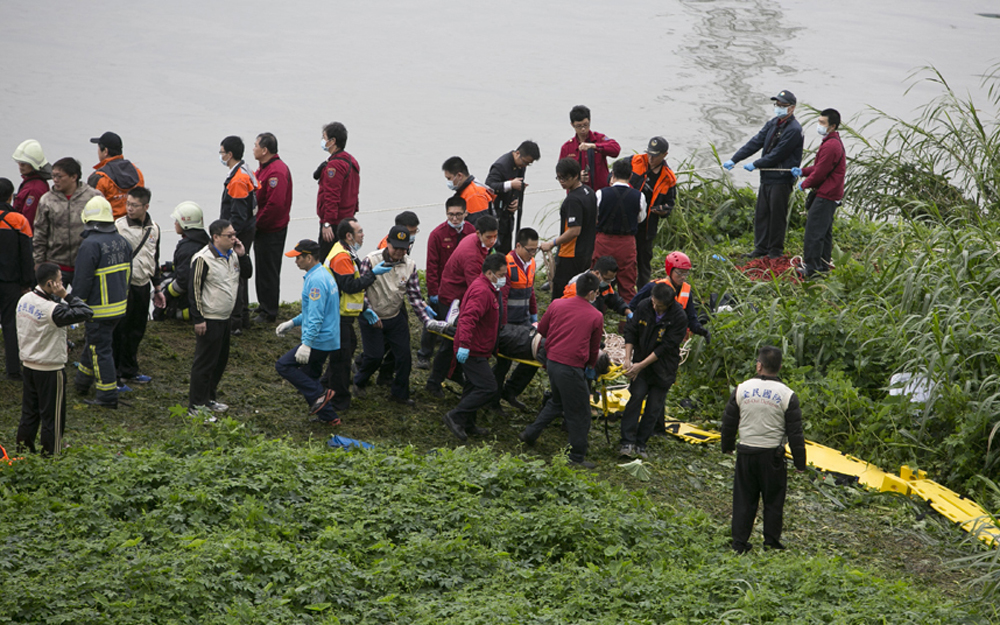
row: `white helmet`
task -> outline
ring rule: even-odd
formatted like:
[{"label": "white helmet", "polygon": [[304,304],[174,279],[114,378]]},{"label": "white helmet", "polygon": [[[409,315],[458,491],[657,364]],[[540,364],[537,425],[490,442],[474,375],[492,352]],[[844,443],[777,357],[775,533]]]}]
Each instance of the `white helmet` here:
[{"label": "white helmet", "polygon": [[102,223],[113,224],[114,220],[112,208],[108,200],[101,196],[97,196],[89,199],[81,213],[81,219],[86,224],[93,223]]},{"label": "white helmet", "polygon": [[186,230],[193,229],[204,229],[204,225],[203,212],[199,205],[191,201],[184,201],[177,205],[171,214],[171,218],[181,225],[182,229]]},{"label": "white helmet", "polygon": [[13,160],[31,165],[36,170],[40,170],[48,164],[43,152],[42,148],[39,142],[32,139],[24,141],[17,147],[12,156]]}]

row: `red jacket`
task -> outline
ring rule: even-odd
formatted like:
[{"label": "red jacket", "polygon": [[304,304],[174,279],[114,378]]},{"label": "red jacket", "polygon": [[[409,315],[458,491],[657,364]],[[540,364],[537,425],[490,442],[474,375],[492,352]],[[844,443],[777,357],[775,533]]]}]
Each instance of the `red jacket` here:
[{"label": "red jacket", "polygon": [[260,186],[257,191],[257,204],[256,231],[266,233],[278,232],[288,226],[292,199],[292,180],[289,169],[279,156],[275,154],[274,158],[259,167],[255,174]]},{"label": "red jacket", "polygon": [[321,222],[336,226],[341,220],[352,217],[358,212],[358,200],[360,184],[360,167],[355,158],[345,151],[342,150],[330,156],[319,180],[319,188],[317,200],[317,214]]},{"label": "red jacket", "polygon": [[582,368],[586,366],[593,367],[596,363],[601,340],[603,336],[603,315],[584,298],[575,296],[571,298],[553,300],[539,322],[538,330],[546,339],[545,347],[547,359],[569,366]]},{"label": "red jacket", "polygon": [[834,131],[824,137],[818,150],[813,165],[802,168],[802,174],[807,177],[802,181],[802,188],[814,188],[818,197],[833,201],[840,201],[844,195],[844,184],[846,169],[846,154],[838,132]]},{"label": "red jacket", "polygon": [[482,267],[485,257],[492,250],[484,249],[477,235],[464,237],[445,264],[437,294],[442,304],[449,303],[454,300],[463,298],[467,289],[476,278],[482,274]]},{"label": "red jacket", "polygon": [[22,214],[27,220],[33,228],[35,215],[36,214],[39,202],[42,196],[49,191],[49,185],[47,181],[35,172],[22,177],[23,180],[13,202],[13,210]]},{"label": "red jacket", "polygon": [[495,352],[501,326],[505,321],[503,308],[500,304],[500,294],[490,281],[483,274],[480,266],[480,274],[470,285],[463,298],[460,307],[453,347],[455,351],[463,347],[468,348],[472,357],[488,357]]},{"label": "red jacket", "polygon": [[[617,157],[620,153],[620,145],[614,140],[600,133],[590,131],[586,142],[595,144],[594,177],[588,184],[594,191],[608,186],[609,172],[606,157]],[[578,160],[583,171],[587,170],[589,164],[587,153],[579,150],[579,141],[575,135],[571,140],[566,142],[560,150],[560,160],[568,157]]]},{"label": "red jacket", "polygon": [[465,221],[461,232],[457,232],[447,221],[434,228],[429,237],[426,258],[425,280],[428,295],[438,295],[441,278],[445,265],[454,252],[460,241],[470,235],[474,235],[476,231],[475,227],[469,222]]}]

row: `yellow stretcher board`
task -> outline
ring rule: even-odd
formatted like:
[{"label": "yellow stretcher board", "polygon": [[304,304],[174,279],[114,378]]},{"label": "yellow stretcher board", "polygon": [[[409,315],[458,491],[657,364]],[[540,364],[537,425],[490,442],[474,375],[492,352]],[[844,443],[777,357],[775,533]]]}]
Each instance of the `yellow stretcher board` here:
[{"label": "yellow stretcher board", "polygon": [[[515,362],[541,368],[542,364],[535,360],[528,360],[510,357],[499,353],[499,356],[512,361]],[[454,337],[443,333],[432,330],[427,330],[431,333],[439,336],[451,341],[454,341]]]}]

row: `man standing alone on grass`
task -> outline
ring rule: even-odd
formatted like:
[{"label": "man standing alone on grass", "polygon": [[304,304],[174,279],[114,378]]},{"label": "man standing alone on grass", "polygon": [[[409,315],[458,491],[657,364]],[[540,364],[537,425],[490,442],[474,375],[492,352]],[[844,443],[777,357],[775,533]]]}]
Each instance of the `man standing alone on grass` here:
[{"label": "man standing alone on grass", "polygon": [[276,137],[271,133],[261,133],[256,139],[252,152],[259,165],[255,175],[258,181],[256,228],[254,255],[255,263],[255,285],[259,308],[253,320],[258,323],[272,323],[276,320],[279,302],[281,260],[286,238],[292,200],[292,177],[287,166],[277,153],[278,145]]},{"label": "man standing alone on grass", "polygon": [[796,471],[803,472],[806,467],[806,451],[798,396],[778,378],[783,354],[777,347],[765,346],[760,349],[756,363],[757,376],[736,387],[725,409],[722,421],[722,451],[728,454],[737,451],[733,492],[732,547],[739,554],[748,553],[752,547],[750,540],[759,501],[763,500],[764,549],[785,549],[780,541],[783,523],[783,512],[787,483],[785,444],[790,447]]}]

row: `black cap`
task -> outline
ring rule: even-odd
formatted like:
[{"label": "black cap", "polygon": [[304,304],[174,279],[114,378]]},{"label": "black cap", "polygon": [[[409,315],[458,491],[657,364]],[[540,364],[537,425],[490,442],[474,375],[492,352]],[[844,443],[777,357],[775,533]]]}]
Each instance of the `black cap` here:
[{"label": "black cap", "polygon": [[285,253],[285,256],[290,257],[296,257],[305,254],[310,254],[315,257],[318,257],[321,249],[319,243],[313,240],[307,239],[303,239],[296,245],[294,249]]},{"label": "black cap", "polygon": [[669,145],[666,139],[661,136],[655,136],[649,140],[646,153],[650,155],[657,155],[665,153],[668,151]]},{"label": "black cap", "polygon": [[388,237],[388,244],[396,248],[409,248],[410,244],[410,238],[409,229],[405,226],[394,226],[390,231]]},{"label": "black cap", "polygon": [[98,145],[106,149],[110,149],[121,150],[123,146],[121,137],[117,134],[109,131],[96,138],[91,138],[90,142]]},{"label": "black cap", "polygon": [[771,98],[772,101],[776,101],[782,104],[789,105],[796,105],[797,100],[794,94],[790,91],[786,90],[782,90],[777,96]]}]

